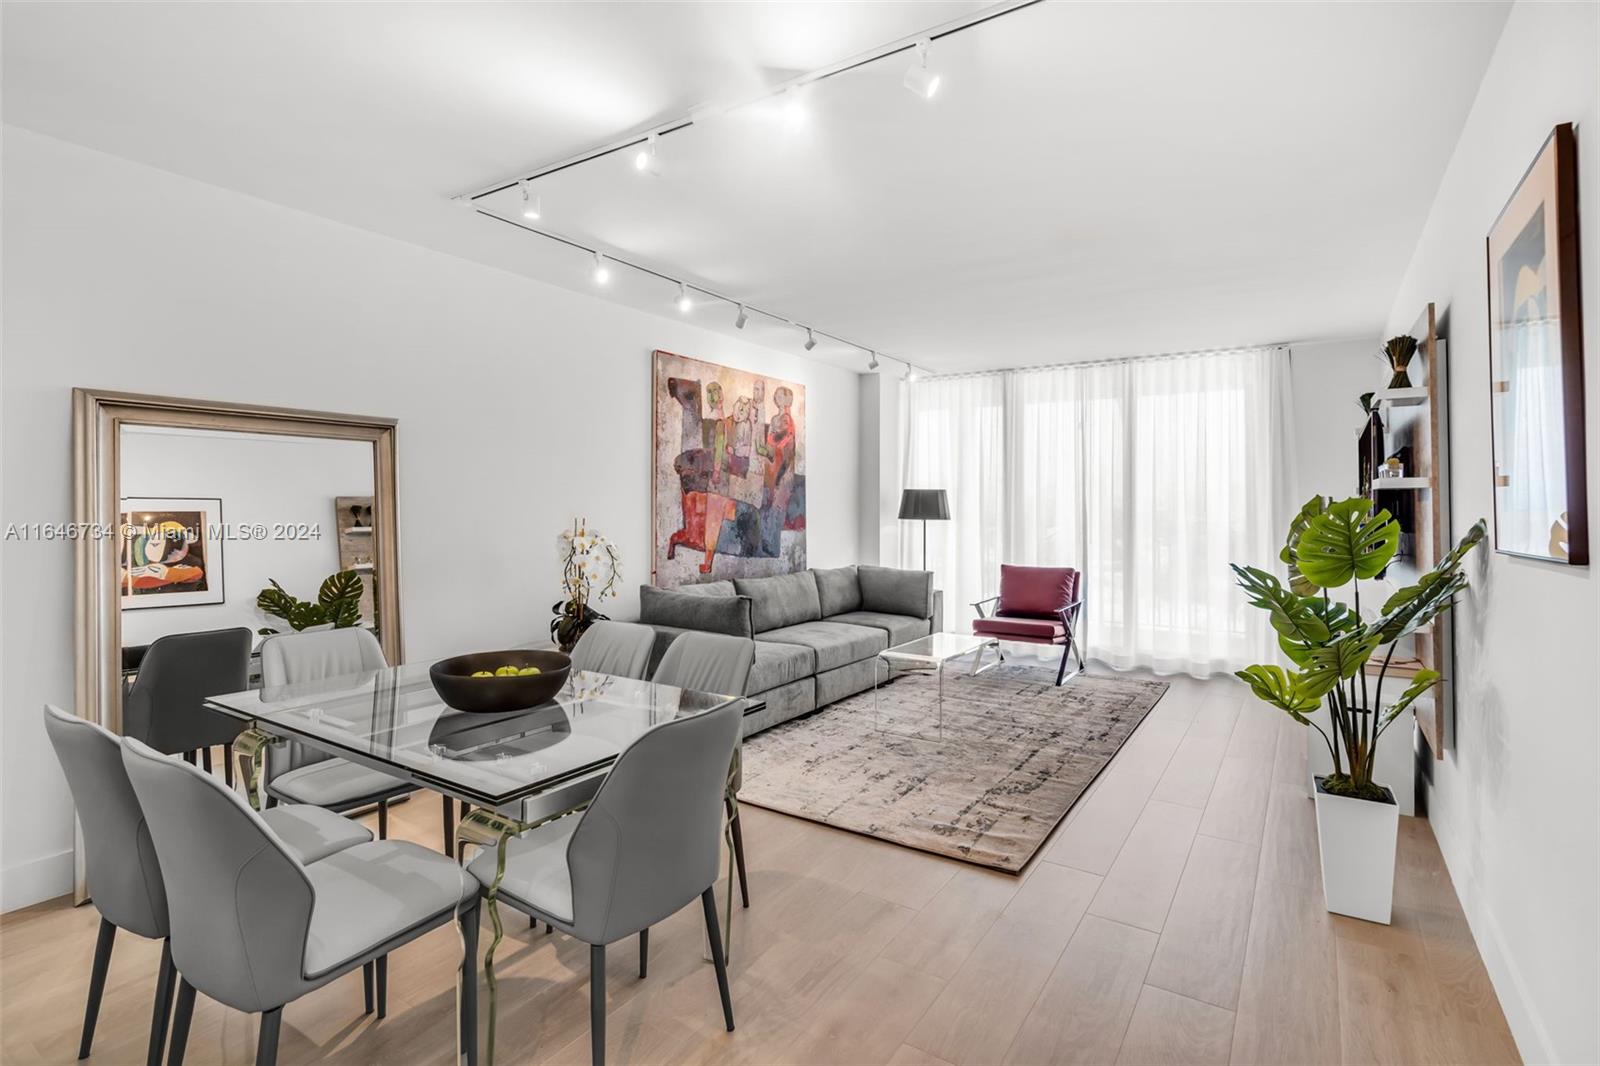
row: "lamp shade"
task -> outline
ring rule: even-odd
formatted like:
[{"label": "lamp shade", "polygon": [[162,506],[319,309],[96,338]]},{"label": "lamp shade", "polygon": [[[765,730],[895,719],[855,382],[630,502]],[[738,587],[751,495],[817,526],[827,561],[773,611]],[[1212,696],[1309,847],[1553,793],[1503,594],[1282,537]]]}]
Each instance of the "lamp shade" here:
[{"label": "lamp shade", "polygon": [[898,518],[902,520],[949,520],[950,515],[946,493],[944,489],[903,489]]}]

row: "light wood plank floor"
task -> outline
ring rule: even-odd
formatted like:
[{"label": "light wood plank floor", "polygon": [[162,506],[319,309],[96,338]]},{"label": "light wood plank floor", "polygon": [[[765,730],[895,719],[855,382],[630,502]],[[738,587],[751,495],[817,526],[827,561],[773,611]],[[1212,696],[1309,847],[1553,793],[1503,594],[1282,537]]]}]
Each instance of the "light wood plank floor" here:
[{"label": "light wood plank floor", "polygon": [[[1304,789],[1304,732],[1229,680],[1178,680],[1021,877],[995,873],[753,808],[745,808],[754,907],[738,917],[731,970],[737,1032],[723,1031],[712,969],[702,961],[699,908],[688,908],[653,931],[649,979],[638,980],[634,944],[613,947],[608,977],[611,1062],[960,1064],[969,1063],[1499,1063],[1519,1059],[1426,821],[1402,819],[1394,924],[1384,928],[1324,912],[1313,811]],[[380,1023],[362,1014],[359,976],[348,977],[286,1008],[280,1054],[283,1063],[447,1063],[452,1057],[454,932],[441,929],[391,958],[389,1017]],[[75,1055],[98,916],[55,900],[0,920],[0,1059],[9,1064],[70,1062]],[[587,949],[560,936],[540,935],[509,911],[501,955],[500,1062],[583,1063],[588,1059]],[[124,934],[114,952],[92,1063],[143,1061],[158,947]],[[188,1050],[192,1063],[249,1063],[257,1021],[200,998]],[[428,793],[394,810],[392,834],[439,847],[440,804]]]}]

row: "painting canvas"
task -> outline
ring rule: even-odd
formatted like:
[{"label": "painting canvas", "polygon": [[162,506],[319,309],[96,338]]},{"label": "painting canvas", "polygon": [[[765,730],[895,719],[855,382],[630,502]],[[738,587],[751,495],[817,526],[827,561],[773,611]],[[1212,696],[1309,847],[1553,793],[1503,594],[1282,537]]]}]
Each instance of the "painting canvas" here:
[{"label": "painting canvas", "polygon": [[805,387],[768,375],[738,370],[662,351],[654,352],[653,399],[654,441],[653,501],[654,533],[652,567],[656,586],[669,587],[710,580],[772,575],[806,568]]},{"label": "painting canvas", "polygon": [[1496,549],[1504,553],[1587,566],[1588,544],[1576,189],[1576,155],[1572,127],[1564,124],[1553,132],[1493,226],[1487,239],[1492,430]]},{"label": "painting canvas", "polygon": [[119,511],[121,606],[126,609],[215,604],[224,603],[220,499],[194,498],[124,498]]}]

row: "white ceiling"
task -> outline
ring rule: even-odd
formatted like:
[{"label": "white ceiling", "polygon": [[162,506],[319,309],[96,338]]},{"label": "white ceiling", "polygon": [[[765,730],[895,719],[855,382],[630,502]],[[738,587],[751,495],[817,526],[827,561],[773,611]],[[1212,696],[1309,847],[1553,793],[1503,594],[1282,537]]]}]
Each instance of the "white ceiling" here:
[{"label": "white ceiling", "polygon": [[[1330,337],[1377,336],[1506,14],[1504,3],[1083,4],[1052,1],[938,41],[930,59],[945,77],[937,98],[921,102],[898,85],[908,59],[897,56],[810,86],[799,124],[757,108],[662,138],[660,176],[640,177],[621,154],[541,179],[545,227],[940,371]],[[704,101],[735,98],[984,7],[975,3],[511,4],[5,4],[3,29],[4,121],[381,233],[588,292],[588,262],[576,252],[453,205],[449,197],[675,117]],[[609,287],[606,297],[672,314],[670,285],[636,276]],[[798,349],[795,332],[753,320],[746,337]],[[732,330],[732,310],[700,306],[693,313],[712,327]],[[813,354],[861,366],[857,354],[825,343]]]}]

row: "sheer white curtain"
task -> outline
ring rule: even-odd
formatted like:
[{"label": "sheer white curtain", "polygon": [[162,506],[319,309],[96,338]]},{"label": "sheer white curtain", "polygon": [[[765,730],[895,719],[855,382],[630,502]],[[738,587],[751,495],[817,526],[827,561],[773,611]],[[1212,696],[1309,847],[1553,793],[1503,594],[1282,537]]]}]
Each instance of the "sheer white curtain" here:
[{"label": "sheer white curtain", "polygon": [[[1250,609],[1232,583],[1229,561],[1274,566],[1291,509],[1288,360],[1286,349],[1249,350],[929,379],[907,385],[904,485],[948,490],[953,521],[929,526],[929,562],[945,595],[946,628],[964,630],[974,613],[969,604],[997,593],[1000,563],[1077,566],[1085,575],[1087,652],[1117,669],[1139,666],[1203,676],[1275,657],[1275,644],[1262,612]],[[905,529],[901,565],[921,566],[921,531]]]}]

